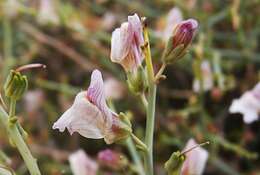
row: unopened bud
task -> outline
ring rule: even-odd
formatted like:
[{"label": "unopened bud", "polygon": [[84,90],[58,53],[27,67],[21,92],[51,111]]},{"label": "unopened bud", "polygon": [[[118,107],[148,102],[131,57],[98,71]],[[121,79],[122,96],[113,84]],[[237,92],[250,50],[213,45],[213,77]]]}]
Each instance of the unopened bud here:
[{"label": "unopened bud", "polygon": [[182,155],[180,151],[176,151],[178,152],[174,152],[171,156],[170,159],[166,162],[164,166],[169,175],[171,174],[175,174],[172,172],[179,172],[181,168],[182,164],[183,163],[185,159],[185,155],[183,153]]},{"label": "unopened bud", "polygon": [[138,94],[144,92],[147,87],[147,80],[146,75],[144,70],[140,65],[137,70],[134,72],[128,73],[127,76],[127,83],[130,90],[132,92],[135,94]]},{"label": "unopened bud", "polygon": [[14,100],[19,100],[25,92],[27,90],[28,86],[28,82],[27,77],[23,75],[19,72],[17,71],[11,70],[4,85],[4,90],[5,94],[8,98],[12,98]]},{"label": "unopened bud", "polygon": [[124,169],[127,166],[128,162],[127,158],[122,154],[109,149],[106,149],[98,153],[98,161],[102,167],[108,168],[112,170],[117,171]]},{"label": "unopened bud", "polygon": [[186,54],[188,47],[190,44],[195,35],[195,33],[198,27],[198,23],[196,20],[192,19],[188,19],[188,20],[183,21],[176,25],[176,26],[174,29],[173,34],[169,39],[166,46],[163,58],[163,61],[169,64],[170,63],[172,63],[177,60],[184,56]]}]

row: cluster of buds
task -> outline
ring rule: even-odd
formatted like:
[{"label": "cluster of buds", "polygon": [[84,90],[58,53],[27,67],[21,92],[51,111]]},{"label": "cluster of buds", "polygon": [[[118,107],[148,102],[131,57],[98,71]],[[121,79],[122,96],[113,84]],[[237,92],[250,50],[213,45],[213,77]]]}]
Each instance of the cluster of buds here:
[{"label": "cluster of buds", "polygon": [[11,70],[4,85],[4,90],[6,97],[7,97],[14,100],[19,100],[23,95],[27,89],[28,87],[28,81],[26,76],[21,74],[19,71]]}]

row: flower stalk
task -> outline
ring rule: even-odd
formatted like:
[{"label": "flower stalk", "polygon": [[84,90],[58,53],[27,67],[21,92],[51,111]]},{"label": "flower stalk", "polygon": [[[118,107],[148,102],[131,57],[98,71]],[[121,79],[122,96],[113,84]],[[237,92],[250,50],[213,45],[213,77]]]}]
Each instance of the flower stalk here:
[{"label": "flower stalk", "polygon": [[148,31],[147,26],[145,19],[143,19],[143,29],[145,45],[144,44],[143,50],[144,52],[147,71],[148,85],[148,100],[146,126],[145,139],[145,143],[147,147],[148,151],[145,155],[145,165],[146,173],[150,175],[153,175],[153,145],[154,131],[155,113],[156,93],[157,86],[154,81],[154,72],[151,55],[149,39]]},{"label": "flower stalk", "polygon": [[40,171],[37,164],[36,160],[32,155],[21,134],[17,126],[15,125],[11,125],[9,124],[9,120],[14,114],[15,116],[15,106],[16,102],[11,100],[10,114],[8,115],[5,111],[1,105],[0,108],[0,121],[5,127],[8,133],[9,137],[16,146],[24,160],[27,167],[31,175],[41,175]]}]

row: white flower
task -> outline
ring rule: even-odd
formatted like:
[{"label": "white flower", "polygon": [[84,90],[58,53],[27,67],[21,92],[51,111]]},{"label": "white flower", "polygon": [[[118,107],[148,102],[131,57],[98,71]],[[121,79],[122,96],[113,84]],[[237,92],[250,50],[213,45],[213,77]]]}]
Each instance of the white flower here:
[{"label": "white flower", "polygon": [[96,175],[97,173],[98,168],[98,164],[93,160],[89,157],[88,156],[83,150],[79,150],[69,156],[69,161],[73,174],[74,175]]},{"label": "white flower", "polygon": [[72,106],[61,116],[59,120],[54,123],[53,129],[59,129],[60,132],[62,132],[67,128],[71,135],[75,132],[77,132],[81,135],[87,138],[98,139],[104,138],[105,142],[109,144],[121,139],[127,137],[131,129],[126,127],[119,119],[117,114],[111,111],[108,107],[106,103],[104,88],[104,85],[101,72],[97,70],[94,70],[91,77],[91,82],[89,87],[87,91],[80,92],[76,97]]},{"label": "white flower", "polygon": [[104,89],[106,98],[109,99],[119,99],[123,97],[125,92],[125,88],[123,84],[119,81],[113,78],[108,78],[110,79],[105,80],[104,85]]},{"label": "white flower", "polygon": [[[201,67],[201,71],[203,82],[203,90],[206,91],[210,90],[212,89],[214,85],[213,76],[210,64],[209,62],[205,60],[205,61],[202,62]],[[198,79],[195,79],[193,83],[193,89],[195,92],[199,92],[201,87],[200,88],[200,83]]]},{"label": "white flower", "polygon": [[[196,148],[185,154],[186,156],[186,158],[182,166],[181,171],[181,175],[201,175],[203,172],[205,168],[206,163],[208,158],[208,152],[204,149],[200,147],[198,148]],[[190,139],[186,145],[184,149],[184,151],[189,149],[197,145],[197,144],[194,139]]]},{"label": "white flower", "polygon": [[111,43],[111,60],[122,65],[126,71],[131,71],[136,70],[136,68],[142,64],[143,58],[141,47],[144,43],[144,41],[142,31],[142,25],[140,19],[137,14],[136,14],[132,16],[128,16],[128,22],[126,22],[122,23],[120,28],[115,29],[112,34]]},{"label": "white flower", "polygon": [[177,7],[175,7],[171,9],[167,16],[166,26],[163,33],[163,39],[166,43],[170,37],[171,36],[172,36],[174,28],[175,28],[177,24],[181,22],[183,19],[182,13],[180,9]]},{"label": "white flower", "polygon": [[53,0],[41,0],[40,3],[40,7],[38,15],[38,18],[37,16],[39,23],[46,25],[44,24],[52,24],[57,25],[59,22],[59,18],[56,12],[55,7],[53,2],[55,1]]},{"label": "white flower", "polygon": [[246,92],[238,99],[233,100],[231,105],[229,109],[230,113],[239,113],[243,114],[243,118],[245,123],[251,123],[257,120],[258,120],[259,115],[260,111],[260,82],[251,90]]}]

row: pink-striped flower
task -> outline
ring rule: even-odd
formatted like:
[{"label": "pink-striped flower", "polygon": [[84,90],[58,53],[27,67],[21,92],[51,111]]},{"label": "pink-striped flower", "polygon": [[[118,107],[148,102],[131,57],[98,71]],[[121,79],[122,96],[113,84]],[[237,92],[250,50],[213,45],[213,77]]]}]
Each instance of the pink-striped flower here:
[{"label": "pink-striped flower", "polygon": [[73,173],[73,175],[96,175],[97,173],[98,168],[98,164],[93,160],[82,150],[79,150],[73,153],[69,156],[69,161],[71,169]]},{"label": "pink-striped flower", "polygon": [[104,85],[101,72],[97,70],[94,70],[91,76],[91,82],[89,87],[87,91],[82,91],[77,95],[73,104],[53,125],[53,129],[59,129],[60,132],[62,132],[67,128],[71,135],[75,132],[77,132],[81,135],[87,138],[99,139],[104,138],[105,142],[109,144],[121,139],[127,137],[132,130],[117,117],[119,116],[107,107],[104,90]]},{"label": "pink-striped flower", "polygon": [[112,34],[111,45],[111,60],[114,62],[121,64],[127,72],[131,71],[136,70],[136,68],[142,64],[143,58],[141,47],[144,43],[143,33],[142,29],[142,25],[140,19],[137,14],[132,15],[134,16],[128,16],[128,22],[126,22],[122,23],[120,28],[116,28],[113,32]]},{"label": "pink-striped flower", "polygon": [[105,149],[105,150],[99,152],[98,155],[98,162],[99,162],[101,166],[103,166],[107,168],[109,168],[116,171],[116,170],[120,170],[127,166],[127,159],[122,154],[109,149]]},{"label": "pink-striped flower", "polygon": [[191,43],[195,35],[195,33],[198,27],[198,22],[194,19],[187,19],[189,20],[185,20],[177,24],[173,30],[173,32],[167,43],[166,49],[165,50],[163,59],[164,62],[169,64],[172,63],[181,58],[186,54],[188,47]]},{"label": "pink-striped flower", "polygon": [[193,38],[198,27],[198,22],[194,19],[187,19],[189,20],[185,20],[176,25],[176,26],[173,32],[173,41],[172,39],[173,48],[175,48],[180,45],[183,44],[184,44],[184,47],[187,47],[191,42]]},{"label": "pink-striped flower", "polygon": [[[196,148],[185,154],[186,156],[186,158],[182,166],[181,171],[181,175],[201,175],[203,172],[205,168],[206,163],[208,158],[208,153],[205,149],[198,147],[200,148]],[[186,145],[184,149],[184,151],[189,149],[197,145],[197,144],[194,139],[190,139]]]},{"label": "pink-striped flower", "polygon": [[233,100],[233,101],[229,109],[230,113],[239,113],[243,114],[243,119],[245,123],[251,123],[257,120],[258,120],[260,112],[260,82],[251,90],[246,92],[238,99]]}]

